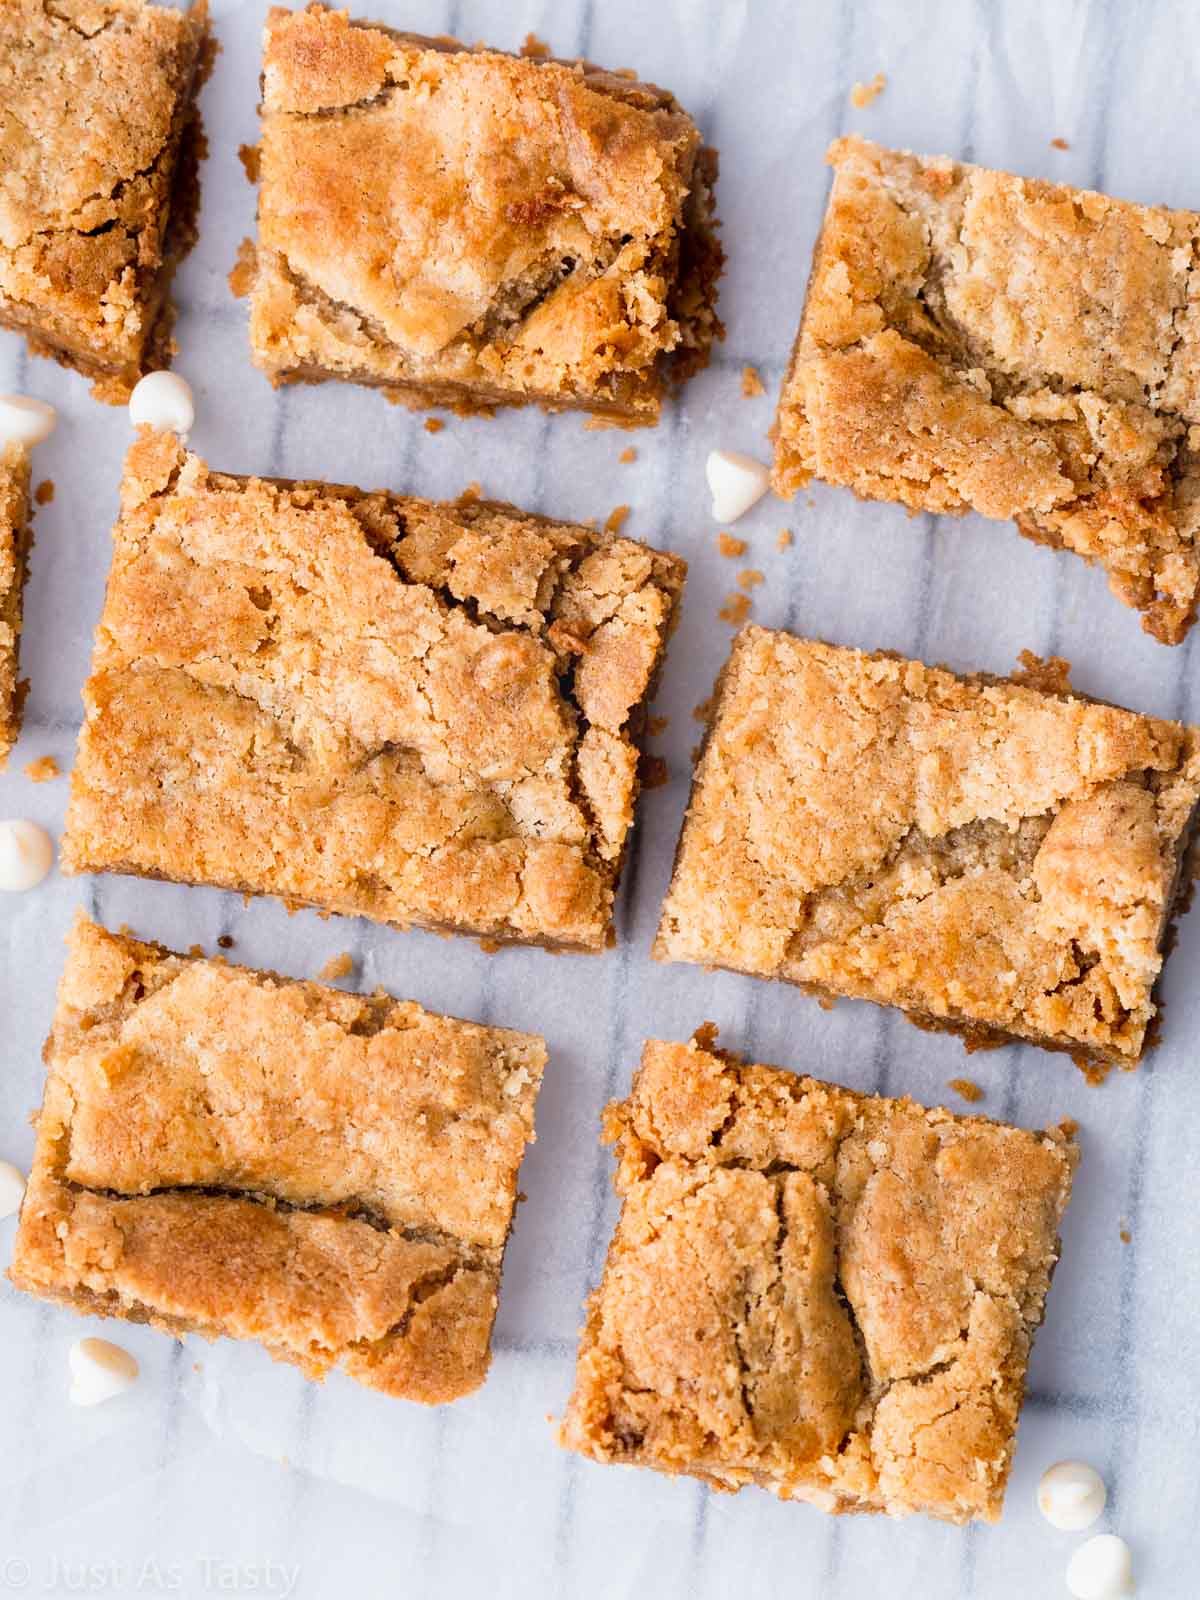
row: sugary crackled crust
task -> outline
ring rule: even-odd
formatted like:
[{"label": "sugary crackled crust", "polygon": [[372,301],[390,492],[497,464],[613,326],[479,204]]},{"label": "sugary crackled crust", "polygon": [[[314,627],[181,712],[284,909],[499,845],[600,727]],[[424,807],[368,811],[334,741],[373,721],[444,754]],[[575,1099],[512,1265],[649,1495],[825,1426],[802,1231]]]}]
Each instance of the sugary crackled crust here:
[{"label": "sugary crackled crust", "polygon": [[4,767],[20,732],[24,685],[18,681],[19,638],[22,622],[22,597],[31,543],[29,489],[30,465],[28,452],[16,444],[0,445],[0,772]]},{"label": "sugary crackled crust", "polygon": [[47,1055],[49,1074],[10,1275],[17,1287],[87,1312],[145,1321],[172,1331],[253,1339],[316,1378],[335,1365],[371,1388],[430,1403],[453,1399],[483,1382],[519,1163],[533,1133],[534,1105],[546,1057],[541,1038],[437,1016],[378,992],[370,998],[172,952],[106,931],[80,916],[73,930]]},{"label": "sugary crackled crust", "polygon": [[972,509],[993,518],[1016,518],[1022,533],[1101,563],[1118,598],[1143,612],[1143,627],[1165,643],[1179,643],[1193,619],[1200,579],[1200,214],[1150,207],[937,158],[924,159],[852,138],[837,141],[828,153],[836,173],[801,326],[776,421],[775,487],[788,496],[814,475],[872,497],[944,514]]},{"label": "sugary crackled crust", "polygon": [[648,1043],[628,1102],[606,1112],[606,1138],[618,1147],[617,1189],[625,1201],[601,1285],[591,1297],[562,1443],[595,1459],[694,1474],[723,1490],[754,1483],[829,1511],[923,1512],[958,1522],[999,1518],[1034,1331],[1041,1320],[1078,1153],[1067,1127],[1036,1133],[896,1100],[861,1095],[771,1067],[742,1065],[709,1049],[711,1029],[689,1044]]},{"label": "sugary crackled crust", "polygon": [[203,0],[187,12],[128,0],[4,0],[0,19],[0,323],[27,334],[30,347],[96,379],[96,397],[118,404],[148,365],[163,365],[169,353],[169,277],[178,258],[192,242],[199,131],[193,96],[207,64],[207,17]]},{"label": "sugary crackled crust", "polygon": [[525,59],[352,22],[316,4],[301,12],[272,9],[265,28],[258,240],[252,281],[251,344],[254,360],[276,380],[340,377],[385,387],[409,403],[484,406],[533,401],[609,413],[632,423],[658,419],[667,356],[677,376],[704,364],[718,324],[712,304],[721,257],[710,222],[716,153],[703,149],[697,128],[667,92],[583,63]]},{"label": "sugary crackled crust", "polygon": [[1168,920],[1177,899],[1182,858],[1200,792],[1200,731],[1015,681],[965,676],[884,654],[869,655],[751,627],[736,640],[718,690],[654,954],[779,978],[828,994],[867,998],[965,1032],[1024,1038],[1095,1061],[1134,1065],[1143,1051]]},{"label": "sugary crackled crust", "polygon": [[66,870],[121,870],[267,893],[345,913],[588,951],[611,940],[612,903],[637,791],[638,738],[684,577],[685,563],[640,544],[475,500],[446,505],[329,485],[279,483],[217,475],[169,435],[144,434],[129,452],[109,585],[88,686],[63,852]]}]

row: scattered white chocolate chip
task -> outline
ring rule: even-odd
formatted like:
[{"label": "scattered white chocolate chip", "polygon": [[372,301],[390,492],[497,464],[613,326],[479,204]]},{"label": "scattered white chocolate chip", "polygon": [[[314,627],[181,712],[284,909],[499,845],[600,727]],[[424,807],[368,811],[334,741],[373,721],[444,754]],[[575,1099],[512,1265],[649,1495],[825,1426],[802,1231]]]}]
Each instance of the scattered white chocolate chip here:
[{"label": "scattered white chocolate chip", "polygon": [[33,888],[45,878],[53,865],[54,847],[50,836],[35,823],[21,819],[0,820],[0,891],[23,892]]},{"label": "scattered white chocolate chip", "polygon": [[1075,1551],[1068,1565],[1066,1579],[1068,1591],[1078,1600],[1117,1600],[1134,1592],[1131,1550],[1124,1540],[1113,1534],[1101,1534],[1089,1539]]},{"label": "scattered white chocolate chip", "polygon": [[7,1218],[18,1212],[24,1195],[26,1184],[25,1177],[17,1167],[5,1161],[0,1161],[0,1219]]},{"label": "scattered white chocolate chip", "polygon": [[30,447],[44,441],[55,429],[58,414],[51,405],[31,397],[13,394],[0,395],[0,445],[15,443]]},{"label": "scattered white chocolate chip", "polygon": [[1069,1460],[1056,1463],[1043,1472],[1037,1491],[1037,1504],[1042,1514],[1053,1527],[1065,1531],[1080,1531],[1092,1525],[1103,1512],[1107,1498],[1106,1487],[1100,1475],[1087,1463]]},{"label": "scattered white chocolate chip", "polygon": [[131,422],[136,427],[147,425],[156,430],[169,430],[185,436],[194,424],[195,414],[193,395],[190,385],[180,375],[164,370],[149,373],[139,380],[132,392],[128,403]]},{"label": "scattered white chocolate chip", "polygon": [[735,451],[715,450],[709,453],[706,463],[706,478],[713,497],[712,514],[714,520],[724,523],[736,521],[761,499],[769,487],[769,471],[762,463],[747,455]]},{"label": "scattered white chocolate chip", "polygon": [[136,1359],[120,1346],[99,1338],[89,1337],[78,1341],[71,1347],[68,1358],[71,1376],[70,1400],[78,1406],[93,1406],[126,1392],[137,1379],[139,1368]]}]

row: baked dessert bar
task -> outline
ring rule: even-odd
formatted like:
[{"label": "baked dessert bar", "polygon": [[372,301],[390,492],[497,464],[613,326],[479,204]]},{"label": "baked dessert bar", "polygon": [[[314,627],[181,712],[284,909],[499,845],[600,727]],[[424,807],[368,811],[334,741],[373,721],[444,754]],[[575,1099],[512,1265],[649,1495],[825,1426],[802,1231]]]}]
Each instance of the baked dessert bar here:
[{"label": "baked dessert bar", "polygon": [[475,409],[532,401],[587,410],[631,424],[656,422],[668,373],[678,378],[705,364],[715,332],[714,287],[721,260],[711,218],[717,158],[668,92],[586,63],[523,58],[350,21],[345,14],[314,5],[299,13],[273,7],[265,28],[257,251],[233,281],[252,282],[250,336],[253,359],[275,382],[339,378],[381,387],[409,405]]},{"label": "baked dessert bar", "polygon": [[518,1165],[533,1134],[534,1104],[545,1060],[544,1043],[534,1036],[439,1017],[380,992],[367,997],[198,958],[109,932],[80,916],[72,932],[46,1057],[49,1073],[9,1277],[19,1288],[81,1311],[149,1323],[166,1331],[252,1339],[315,1378],[336,1366],[363,1384],[396,1397],[437,1403],[469,1393],[485,1379],[504,1246],[514,1211]]},{"label": "baked dessert bar", "polygon": [[622,1210],[600,1286],[589,1301],[574,1391],[560,1434],[563,1444],[595,1459],[691,1474],[724,1491],[755,1484],[828,1511],[923,1512],[955,1522],[999,1519],[1031,1349],[1058,1254],[1058,1232],[1078,1155],[1068,1125],[1040,1133],[863,1094],[715,1052],[709,1028],[688,1045],[648,1042],[628,1101],[605,1112],[605,1139],[616,1146]]},{"label": "baked dessert bar", "polygon": [[977,512],[1016,523],[1033,540],[1074,551],[1103,566],[1115,595],[1143,613],[1143,627],[1165,643],[1179,643],[1193,620],[1200,581],[1200,326],[1194,258],[1200,242],[1200,214],[1152,207],[937,158],[922,158],[847,137],[829,149],[835,175],[801,326],[776,418],[774,485],[789,496],[814,475],[862,495],[936,513]]},{"label": "baked dessert bar", "polygon": [[200,131],[194,96],[208,61],[205,0],[186,12],[133,0],[5,0],[0,9],[0,152],[0,324],[26,334],[30,348],[92,377],[97,398],[122,402],[143,371],[166,364],[173,313],[168,298],[170,274],[193,238]]},{"label": "baked dessert bar", "polygon": [[31,544],[29,484],[30,464],[28,452],[16,443],[0,444],[0,772],[4,767],[20,732],[25,686],[18,679],[19,638],[22,622],[22,596]]},{"label": "baked dessert bar", "polygon": [[611,941],[613,898],[637,794],[638,738],[683,581],[685,563],[632,541],[468,498],[449,505],[325,484],[275,482],[216,474],[168,434],[144,433],[128,454],[113,562],[88,685],[62,856],[67,871],[117,870],[260,893],[382,921],[595,952]]},{"label": "baked dessert bar", "polygon": [[885,654],[869,654],[750,626],[738,636],[719,681],[654,954],[788,980],[819,994],[853,996],[902,1007],[918,1022],[960,1030],[973,1042],[1020,1038],[1097,1063],[1136,1064],[1146,1044],[1167,927],[1184,884],[1183,859],[1200,793],[1200,730],[1083,699],[1069,692],[1063,662],[1035,663],[1012,680],[954,673]]}]

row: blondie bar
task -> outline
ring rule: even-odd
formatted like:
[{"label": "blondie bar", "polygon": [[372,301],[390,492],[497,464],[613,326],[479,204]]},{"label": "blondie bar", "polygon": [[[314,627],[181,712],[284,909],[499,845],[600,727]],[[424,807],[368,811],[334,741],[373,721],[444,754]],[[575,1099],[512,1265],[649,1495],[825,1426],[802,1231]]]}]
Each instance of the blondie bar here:
[{"label": "blondie bar", "polygon": [[755,1484],[830,1511],[925,1512],[955,1522],[999,1519],[1033,1337],[1042,1317],[1077,1154],[1068,1125],[1040,1133],[846,1090],[773,1067],[742,1065],[712,1049],[709,1029],[690,1044],[648,1043],[628,1101],[605,1112],[605,1137],[617,1147],[621,1212],[601,1285],[589,1300],[574,1392],[561,1432],[563,1444],[595,1459],[693,1474],[721,1490]]},{"label": "blondie bar", "polygon": [[302,13],[272,8],[265,28],[258,235],[252,279],[250,338],[253,358],[276,382],[338,378],[380,387],[413,406],[451,405],[471,409],[535,401],[551,407],[578,407],[632,424],[657,421],[667,373],[679,378],[705,363],[715,332],[714,287],[721,260],[711,218],[716,159],[670,93],[585,63],[522,58],[349,21],[346,15],[314,4]]},{"label": "blondie bar", "polygon": [[143,371],[166,364],[173,314],[167,295],[174,264],[193,240],[199,136],[194,94],[209,58],[204,0],[187,12],[131,0],[6,0],[0,7],[0,172],[0,324],[25,334],[34,353],[48,355],[92,378],[98,398],[122,402]]},{"label": "blondie bar", "polygon": [[24,686],[18,679],[19,638],[22,622],[22,598],[31,541],[29,488],[30,465],[28,452],[19,444],[0,445],[0,771],[5,767],[10,752],[20,732]]},{"label": "blondie bar", "polygon": [[9,1277],[19,1288],[84,1312],[146,1322],[170,1332],[251,1339],[317,1378],[333,1367],[389,1395],[432,1403],[455,1399],[483,1382],[519,1163],[533,1135],[534,1104],[546,1056],[541,1038],[437,1016],[380,992],[368,997],[192,957],[109,932],[81,917],[73,929],[46,1056],[49,1073]]},{"label": "blondie bar", "polygon": [[1143,613],[1143,627],[1165,643],[1178,643],[1193,620],[1200,580],[1200,306],[1197,296],[1200,214],[1150,207],[938,158],[924,159],[848,137],[830,147],[835,177],[789,374],[784,382],[775,427],[775,488],[789,496],[814,475],[863,495],[937,513],[977,512],[1016,523],[1033,540],[1074,551],[1103,566],[1115,595]]},{"label": "blondie bar", "polygon": [[720,679],[654,954],[785,979],[822,995],[857,997],[902,1007],[917,1021],[956,1029],[977,1040],[1015,1038],[1070,1052],[1086,1062],[1134,1065],[1144,1050],[1168,922],[1184,885],[1184,853],[1200,793],[1200,731],[1073,696],[1059,662],[1010,680],[954,673],[885,654],[866,654],[751,626],[739,635]]},{"label": "blondie bar", "polygon": [[113,562],[88,686],[62,857],[67,871],[117,870],[261,893],[376,920],[591,951],[611,943],[613,899],[638,787],[638,737],[685,573],[684,562],[632,541],[473,499],[444,504],[317,483],[287,483],[218,475],[168,434],[144,433],[128,456]]}]

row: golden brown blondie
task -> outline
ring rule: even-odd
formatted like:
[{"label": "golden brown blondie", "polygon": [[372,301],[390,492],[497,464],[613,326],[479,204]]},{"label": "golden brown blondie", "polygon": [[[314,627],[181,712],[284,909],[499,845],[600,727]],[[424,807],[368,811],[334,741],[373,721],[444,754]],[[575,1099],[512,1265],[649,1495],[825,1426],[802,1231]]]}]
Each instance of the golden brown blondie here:
[{"label": "golden brown blondie", "polygon": [[314,5],[299,13],[273,7],[265,28],[258,237],[253,259],[250,340],[254,360],[275,382],[339,378],[381,387],[412,406],[452,405],[474,409],[528,402],[582,408],[633,424],[657,421],[667,372],[679,377],[705,363],[715,332],[714,287],[721,259],[710,218],[717,160],[671,94],[587,63],[523,58],[390,30]]},{"label": "golden brown blondie", "polygon": [[0,770],[4,769],[12,748],[19,736],[25,687],[18,679],[19,638],[22,624],[22,600],[31,543],[29,483],[30,467],[28,451],[18,444],[0,445]]},{"label": "golden brown blondie", "polygon": [[561,1442],[597,1460],[694,1474],[720,1490],[755,1484],[828,1511],[923,1512],[957,1522],[999,1519],[1031,1349],[1058,1254],[1058,1232],[1078,1155],[1068,1126],[1037,1133],[900,1100],[863,1095],[772,1067],[743,1064],[713,1049],[709,1028],[688,1045],[649,1041],[628,1101],[605,1112],[605,1139],[616,1146],[622,1210],[600,1286],[591,1297]]},{"label": "golden brown blondie", "polygon": [[49,1070],[33,1168],[21,1212],[10,1277],[19,1288],[84,1312],[149,1323],[166,1331],[252,1339],[315,1378],[336,1366],[364,1384],[393,1396],[433,1403],[456,1399],[483,1382],[519,1163],[529,1141],[546,1050],[541,1038],[437,1016],[380,992],[368,997],[171,952],[103,929],[80,916],[75,925],[46,1054]]},{"label": "golden brown blondie", "polygon": [[215,474],[171,435],[143,433],[128,456],[111,573],[88,686],[62,856],[67,871],[117,870],[274,895],[344,913],[558,947],[600,951],[611,939],[613,898],[638,791],[638,738],[683,581],[685,563],[632,541],[473,499],[446,505],[318,483],[283,483]]},{"label": "golden brown blondie", "polygon": [[1043,668],[1041,683],[963,675],[885,654],[872,655],[750,626],[738,636],[719,683],[654,954],[791,981],[813,992],[900,1006],[918,1021],[955,1028],[971,1037],[1024,1039],[1098,1063],[1136,1064],[1145,1045],[1168,924],[1183,885],[1183,859],[1200,793],[1200,730],[1074,697],[1061,679]]},{"label": "golden brown blondie", "polygon": [[814,476],[920,510],[1011,518],[1033,540],[1074,551],[1103,566],[1115,595],[1143,613],[1143,627],[1165,643],[1179,643],[1193,620],[1200,583],[1200,317],[1198,308],[1200,214],[1132,204],[1090,192],[935,158],[921,158],[847,137],[829,150],[835,177],[789,374],[784,382],[775,427],[775,488],[788,496]]},{"label": "golden brown blondie", "polygon": [[200,134],[194,96],[209,57],[205,0],[185,12],[132,0],[5,0],[0,7],[0,209],[0,323],[26,335],[30,348],[92,377],[97,398],[121,403],[144,371],[167,362],[173,313],[167,294],[174,266],[193,239]]}]

